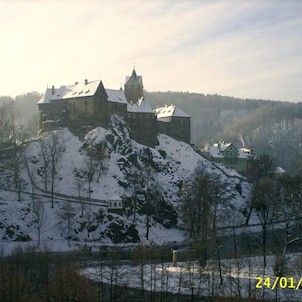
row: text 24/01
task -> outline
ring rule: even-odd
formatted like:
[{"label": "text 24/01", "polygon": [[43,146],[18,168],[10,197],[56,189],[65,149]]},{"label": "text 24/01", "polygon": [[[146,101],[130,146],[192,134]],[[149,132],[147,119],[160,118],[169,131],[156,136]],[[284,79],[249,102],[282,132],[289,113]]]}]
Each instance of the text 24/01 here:
[{"label": "text 24/01", "polygon": [[275,277],[274,279],[270,277],[265,278],[261,277],[256,277],[257,282],[255,287],[259,289],[263,288],[264,287],[270,288],[271,290],[275,290],[277,286],[278,287],[282,289],[293,289],[298,290],[300,287],[302,283],[302,277],[299,279],[292,277]]}]

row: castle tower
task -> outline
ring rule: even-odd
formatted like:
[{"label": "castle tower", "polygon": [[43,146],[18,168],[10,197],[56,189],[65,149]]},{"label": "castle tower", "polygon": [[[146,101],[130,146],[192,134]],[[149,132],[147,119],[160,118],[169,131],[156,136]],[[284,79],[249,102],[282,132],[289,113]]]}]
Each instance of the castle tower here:
[{"label": "castle tower", "polygon": [[134,67],[131,77],[127,76],[126,79],[124,87],[125,95],[128,103],[131,103],[136,104],[143,95],[143,87],[142,76],[137,76],[135,69]]}]

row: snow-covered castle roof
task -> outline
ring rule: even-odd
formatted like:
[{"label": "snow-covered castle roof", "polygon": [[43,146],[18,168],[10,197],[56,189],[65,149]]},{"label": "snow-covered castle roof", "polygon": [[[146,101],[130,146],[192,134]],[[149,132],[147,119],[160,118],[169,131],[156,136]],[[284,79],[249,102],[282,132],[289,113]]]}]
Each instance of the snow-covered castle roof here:
[{"label": "snow-covered castle roof", "polygon": [[156,113],[158,119],[164,118],[175,117],[190,117],[190,116],[177,106],[172,104],[170,105],[166,105],[161,107],[157,107],[155,110],[155,114]]},{"label": "snow-covered castle roof", "polygon": [[108,101],[118,103],[122,103],[127,104],[127,100],[124,91],[121,89],[117,90],[104,88],[108,96]]},{"label": "snow-covered castle roof", "polygon": [[100,80],[88,82],[86,79],[83,83],[80,83],[76,82],[75,84],[71,85],[62,86],[59,88],[55,88],[53,85],[51,88],[47,88],[45,92],[39,101],[38,104],[46,104],[53,100],[58,100],[78,97],[82,97],[93,96],[96,92],[98,88],[102,81]]},{"label": "snow-covered castle roof", "polygon": [[150,113],[154,113],[148,101],[143,97],[142,98],[141,97],[137,103],[128,103],[127,106],[127,111],[130,112]]},{"label": "snow-covered castle roof", "polygon": [[[61,86],[60,88],[55,88],[54,86],[51,88],[47,88],[46,91],[38,102],[38,104],[46,104],[51,102],[51,101],[71,98],[93,96],[96,92],[98,88],[101,83],[101,80],[94,81],[88,82],[87,80],[81,84],[77,83],[70,85]],[[124,91],[121,89],[118,90],[105,88],[106,93],[108,96],[108,101],[118,103],[122,103],[127,104],[127,100]]]}]

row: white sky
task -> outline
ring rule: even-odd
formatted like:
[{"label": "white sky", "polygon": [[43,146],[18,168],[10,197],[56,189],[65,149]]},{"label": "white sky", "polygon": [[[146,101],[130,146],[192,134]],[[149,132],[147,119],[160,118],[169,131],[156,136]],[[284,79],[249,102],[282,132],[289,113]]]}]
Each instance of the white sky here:
[{"label": "white sky", "polygon": [[13,96],[32,91],[44,92],[46,86],[71,84],[77,81],[102,79],[106,88],[119,88],[124,82],[125,76],[131,74],[134,62],[138,74],[142,74],[145,88],[149,91],[184,91],[226,95],[244,98],[256,98],[295,101],[302,101],[302,0],[227,0],[223,1],[181,0],[150,1],[122,0],[73,0],[34,1],[0,0],[0,96],[7,95]]}]

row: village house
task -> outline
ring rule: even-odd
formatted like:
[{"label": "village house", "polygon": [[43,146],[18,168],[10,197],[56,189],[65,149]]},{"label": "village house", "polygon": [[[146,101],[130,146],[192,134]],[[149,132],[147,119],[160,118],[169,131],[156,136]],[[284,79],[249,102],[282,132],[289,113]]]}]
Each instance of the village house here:
[{"label": "village house", "polygon": [[90,81],[86,80],[80,83],[76,82],[72,85],[68,85],[57,88],[53,86],[47,89],[41,98],[38,103],[39,109],[39,124],[41,131],[49,131],[61,127],[67,127],[73,130],[79,131],[80,129],[84,130],[88,127],[92,129],[99,126],[107,128],[111,115],[116,114],[124,118],[128,127],[131,129],[131,138],[140,143],[153,147],[157,144],[157,133],[164,133],[176,139],[190,143],[190,116],[185,113],[179,108],[173,105],[164,107],[162,110],[158,108],[154,111],[144,96],[142,76],[137,76],[135,68],[131,75],[126,78],[124,90],[121,88],[117,90],[105,88],[101,80],[95,81]]},{"label": "village house", "polygon": [[222,164],[224,166],[229,169],[233,169],[242,174],[244,174],[248,171],[249,165],[248,167],[249,161],[252,157],[252,153],[250,149],[246,148],[237,148],[231,143],[226,143],[223,141],[214,144],[213,146],[205,148],[202,152],[207,157],[216,163]]}]

